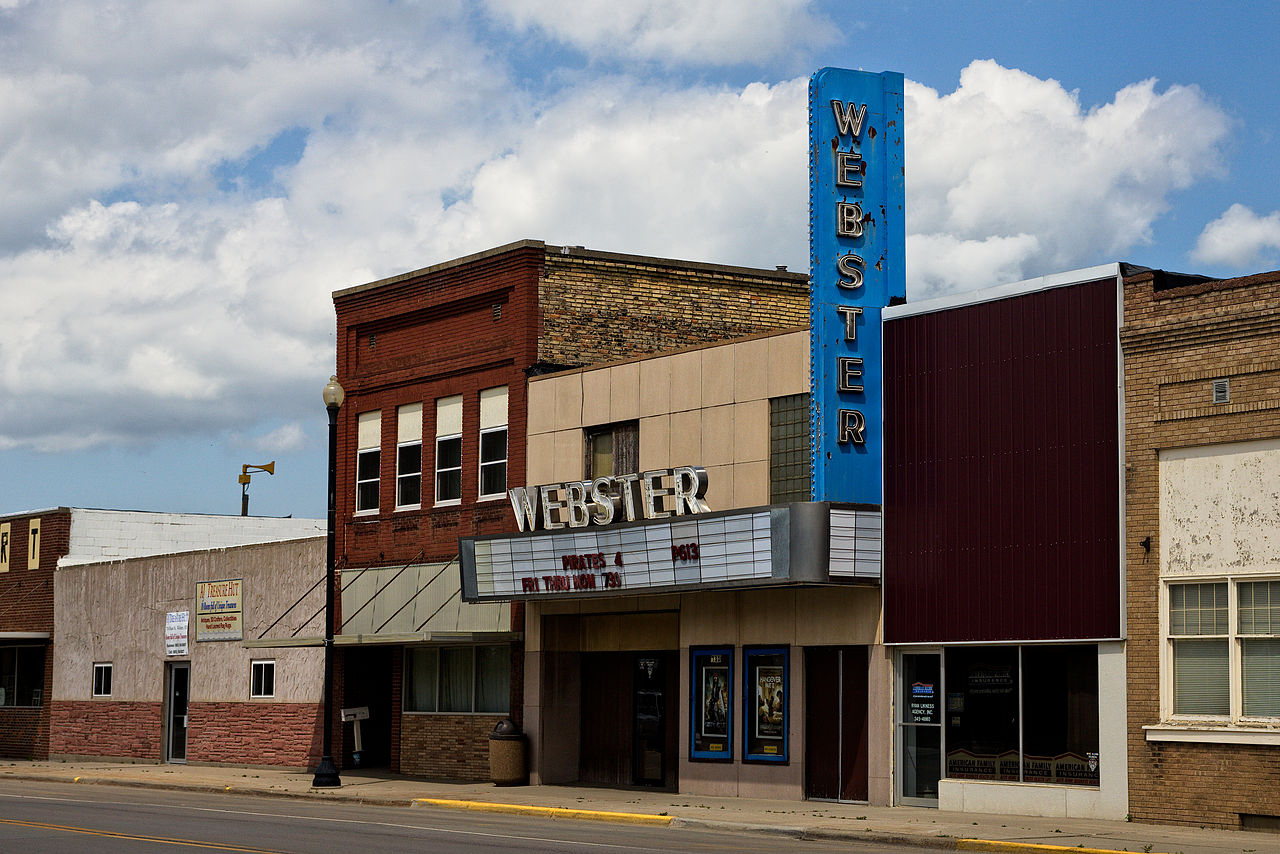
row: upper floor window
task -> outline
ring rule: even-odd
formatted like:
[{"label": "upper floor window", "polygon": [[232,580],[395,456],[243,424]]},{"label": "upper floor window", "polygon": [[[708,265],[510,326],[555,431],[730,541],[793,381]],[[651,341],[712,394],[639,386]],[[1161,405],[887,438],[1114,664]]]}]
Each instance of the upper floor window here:
[{"label": "upper floor window", "polygon": [[1167,634],[1172,664],[1172,706],[1174,715],[1207,716],[1230,718],[1280,717],[1280,580],[1238,580],[1169,584]]},{"label": "upper floor window", "polygon": [[770,446],[769,451],[770,503],[809,501],[811,497],[810,394],[804,393],[770,399]]},{"label": "upper floor window", "polygon": [[436,404],[435,485],[435,505],[459,503],[461,499],[461,457],[463,400],[461,394],[437,399]]},{"label": "upper floor window", "polygon": [[358,414],[358,449],[356,465],[356,512],[370,512],[377,511],[379,506],[380,451],[381,429],[381,411],[375,410]]},{"label": "upper floor window", "polygon": [[628,421],[595,428],[588,428],[585,432],[586,455],[585,466],[585,475],[587,479],[633,473],[638,471],[638,421]]},{"label": "upper floor window", "polygon": [[421,503],[422,449],[422,403],[415,403],[397,407],[398,433],[396,483],[396,509],[416,509]]},{"label": "upper floor window", "polygon": [[508,434],[507,428],[508,412],[508,391],[506,386],[481,390],[480,395],[479,476],[479,497],[483,499],[503,496],[506,492],[507,478]]}]

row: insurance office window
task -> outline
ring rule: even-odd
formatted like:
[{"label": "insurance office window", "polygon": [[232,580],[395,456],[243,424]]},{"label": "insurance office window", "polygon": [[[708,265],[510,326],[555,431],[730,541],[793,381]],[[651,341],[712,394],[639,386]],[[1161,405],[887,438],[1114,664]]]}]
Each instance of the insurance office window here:
[{"label": "insurance office window", "polygon": [[405,712],[466,713],[505,713],[509,712],[510,674],[510,645],[458,645],[450,646],[408,648],[405,654]]},{"label": "insurance office window", "polygon": [[460,394],[436,400],[435,487],[435,501],[436,505],[458,503],[461,498],[461,460],[463,400]]},{"label": "insurance office window", "polygon": [[372,512],[379,509],[379,501],[381,412],[376,410],[358,414],[358,448],[356,470],[356,512]]},{"label": "insurance office window", "polygon": [[45,650],[44,646],[0,646],[0,707],[36,707],[42,705]]},{"label": "insurance office window", "polygon": [[770,412],[770,503],[809,501],[811,496],[810,409],[810,394],[805,393],[774,398],[769,400]]},{"label": "insurance office window", "polygon": [[508,432],[507,428],[508,410],[508,392],[506,386],[482,390],[480,394],[479,477],[479,497],[483,499],[504,496],[506,492],[507,478]]},{"label": "insurance office window", "polygon": [[[1172,649],[1173,673],[1173,709],[1175,715],[1238,717],[1280,717],[1280,580],[1170,584],[1169,588],[1169,639]],[[1233,676],[1232,646],[1239,647],[1238,669]],[[1236,607],[1234,626],[1230,612],[1230,597],[1234,594]]]},{"label": "insurance office window", "polygon": [[112,692],[112,677],[113,667],[112,663],[95,663],[93,666],[93,682],[92,695],[95,697],[103,697],[110,696]]},{"label": "insurance office window", "polygon": [[396,509],[414,509],[420,507],[421,499],[422,455],[422,404],[416,403],[397,407],[398,439],[397,446]]},{"label": "insurance office window", "polygon": [[261,660],[251,662],[251,698],[267,698],[274,697],[275,667],[275,660]]}]

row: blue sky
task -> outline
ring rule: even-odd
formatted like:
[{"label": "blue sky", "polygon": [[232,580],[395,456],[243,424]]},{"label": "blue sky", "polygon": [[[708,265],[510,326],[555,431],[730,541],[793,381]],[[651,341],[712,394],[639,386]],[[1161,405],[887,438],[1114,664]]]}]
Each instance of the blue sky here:
[{"label": "blue sky", "polygon": [[1280,96],[1273,47],[1280,11],[1264,4],[1147,3],[950,2],[858,4],[796,0],[502,0],[307,4],[250,0],[129,2],[0,0],[0,476],[7,486],[0,513],[59,505],[238,513],[240,465],[277,461],[276,475],[254,475],[250,509],[268,515],[323,516],[325,415],[319,393],[334,366],[332,291],[525,237],[597,248],[748,265],[806,267],[805,85],[809,73],[825,65],[904,72],[907,84],[908,298],[919,299],[1114,260],[1227,277],[1280,267]]}]

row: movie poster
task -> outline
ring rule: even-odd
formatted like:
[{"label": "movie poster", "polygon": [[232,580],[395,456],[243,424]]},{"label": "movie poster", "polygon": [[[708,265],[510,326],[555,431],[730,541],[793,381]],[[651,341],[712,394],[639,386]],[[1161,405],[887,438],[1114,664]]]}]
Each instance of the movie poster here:
[{"label": "movie poster", "polygon": [[692,736],[690,746],[690,759],[731,760],[732,696],[732,649],[693,649],[691,671],[693,683],[690,695],[692,702]]},{"label": "movie poster", "polygon": [[789,688],[787,663],[788,653],[785,648],[756,648],[744,650],[746,665],[746,707],[743,714],[748,723],[744,759],[748,761],[788,762],[788,706]]}]

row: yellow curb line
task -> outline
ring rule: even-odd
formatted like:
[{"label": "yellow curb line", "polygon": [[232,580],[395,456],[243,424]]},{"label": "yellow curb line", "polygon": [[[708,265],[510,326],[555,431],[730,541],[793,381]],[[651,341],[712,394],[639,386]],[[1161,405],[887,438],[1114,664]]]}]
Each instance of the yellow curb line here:
[{"label": "yellow curb line", "polygon": [[1117,849],[1105,849],[1031,843],[1016,842],[976,839],[958,839],[956,848],[960,850],[999,852],[1020,851],[1053,852],[1080,852],[1080,854],[1125,854]]},{"label": "yellow curb line", "polygon": [[601,811],[505,804],[488,802],[425,798],[414,799],[412,803],[489,812],[534,815],[544,817],[605,821],[623,823],[668,826],[671,822],[673,817],[659,815]]}]

